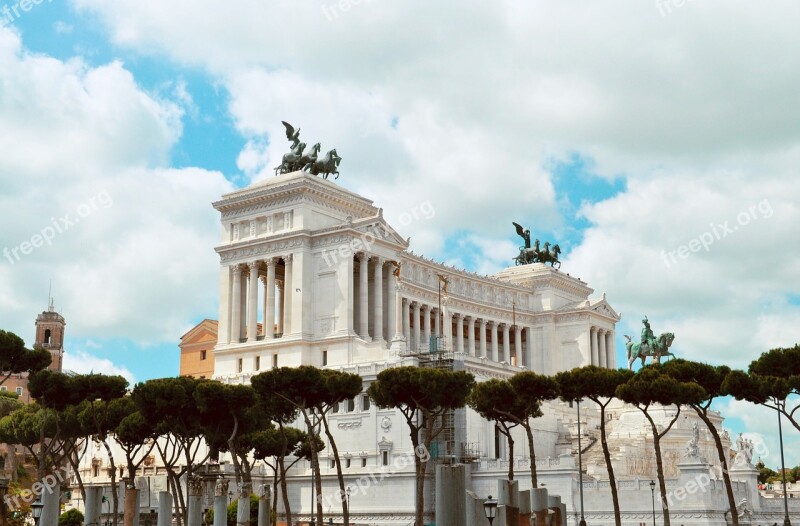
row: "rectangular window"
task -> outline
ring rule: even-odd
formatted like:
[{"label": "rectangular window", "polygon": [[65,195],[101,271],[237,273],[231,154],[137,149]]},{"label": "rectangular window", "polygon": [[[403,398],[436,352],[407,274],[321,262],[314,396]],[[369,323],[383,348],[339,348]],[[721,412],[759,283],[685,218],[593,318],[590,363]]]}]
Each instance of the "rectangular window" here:
[{"label": "rectangular window", "polygon": [[17,387],[16,390],[16,394],[20,396],[23,394],[23,388],[21,387]]},{"label": "rectangular window", "polygon": [[333,469],[336,467],[334,458],[331,460],[330,461],[330,468]]},{"label": "rectangular window", "polygon": [[339,402],[337,402],[333,404],[331,411],[333,413],[338,413],[339,411],[339,406],[340,406]]},{"label": "rectangular window", "polygon": [[382,454],[382,465],[384,466],[388,466],[389,462],[388,461],[388,451],[383,451]]},{"label": "rectangular window", "polygon": [[273,354],[273,368],[278,368],[278,356],[277,354]]},{"label": "rectangular window", "polygon": [[243,370],[243,359],[239,357],[237,366],[237,370],[240,374]]},{"label": "rectangular window", "polygon": [[322,366],[327,366],[328,362],[328,351],[326,350],[325,349],[322,353]]},{"label": "rectangular window", "polygon": [[255,371],[259,371],[260,369],[260,356],[256,356],[255,359],[254,367]]},{"label": "rectangular window", "polygon": [[205,350],[201,350],[201,360],[206,360],[207,356],[207,351]]},{"label": "rectangular window", "polygon": [[362,398],[362,411],[366,411],[370,410],[371,406],[371,401],[368,395],[363,395]]},{"label": "rectangular window", "polygon": [[1,386],[0,389],[0,391],[7,391],[7,387],[5,386]]},{"label": "rectangular window", "polygon": [[346,412],[354,412],[355,410],[355,401],[354,399],[350,399],[345,402],[346,406]]},{"label": "rectangular window", "polygon": [[351,466],[351,460],[350,458],[346,458],[345,461],[345,468],[348,468],[348,470]]},{"label": "rectangular window", "polygon": [[367,465],[367,459],[366,457],[362,457],[361,461],[361,465],[362,467],[366,467]]}]

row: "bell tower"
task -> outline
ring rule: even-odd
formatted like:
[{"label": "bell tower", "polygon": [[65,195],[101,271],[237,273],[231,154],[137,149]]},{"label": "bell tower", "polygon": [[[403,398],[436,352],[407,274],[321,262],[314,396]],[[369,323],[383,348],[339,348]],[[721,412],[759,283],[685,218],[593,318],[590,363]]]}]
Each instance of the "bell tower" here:
[{"label": "bell tower", "polygon": [[55,311],[52,296],[49,300],[48,309],[37,316],[35,324],[36,328],[36,332],[34,348],[43,348],[51,352],[52,359],[49,369],[56,372],[62,372],[63,352],[63,343],[65,324],[65,318]]}]

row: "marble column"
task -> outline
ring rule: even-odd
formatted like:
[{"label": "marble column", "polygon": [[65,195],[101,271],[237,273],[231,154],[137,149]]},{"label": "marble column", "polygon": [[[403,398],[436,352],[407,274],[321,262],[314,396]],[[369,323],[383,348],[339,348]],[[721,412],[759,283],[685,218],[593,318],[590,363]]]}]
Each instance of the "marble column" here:
[{"label": "marble column", "polygon": [[413,327],[413,333],[411,349],[416,352],[419,352],[420,348],[420,306],[419,302],[414,301],[412,305],[413,307],[413,313],[412,317]]},{"label": "marble column", "polygon": [[241,274],[241,268],[237,265],[232,265],[231,269],[233,276],[231,310],[231,322],[230,326],[231,330],[231,343],[239,343],[241,336],[240,332],[241,320],[241,293],[242,289]]},{"label": "marble column", "polygon": [[252,342],[256,341],[258,337],[258,262],[254,261],[248,265],[250,268],[250,280],[248,281],[247,300],[247,341]]},{"label": "marble column", "polygon": [[240,316],[240,327],[239,332],[240,336],[240,340],[244,341],[246,337],[247,324],[248,290],[248,280],[249,274],[246,265],[242,267],[239,308]]},{"label": "marble column", "polygon": [[430,346],[431,326],[430,321],[431,307],[427,304],[421,306],[422,314],[423,341],[422,349],[426,349],[430,352]]},{"label": "marble column", "polygon": [[613,369],[617,369],[616,360],[615,340],[613,331],[608,331],[606,337],[607,338],[606,345],[606,350],[608,365],[609,368]]},{"label": "marble column", "polygon": [[264,328],[265,334],[265,339],[273,339],[275,331],[275,282],[276,258],[270,258],[266,260],[267,266],[267,275],[265,295],[266,299],[265,326]]},{"label": "marble column", "polygon": [[601,329],[598,332],[598,339],[599,349],[598,353],[599,359],[598,366],[604,368],[608,367],[606,352],[606,331]]},{"label": "marble column", "polygon": [[445,344],[450,352],[454,352],[453,337],[453,316],[446,307],[444,310],[443,327],[444,332]]},{"label": "marble column", "polygon": [[498,323],[495,321],[490,321],[491,327],[491,355],[490,359],[494,361],[500,361],[498,355]]},{"label": "marble column", "polygon": [[475,356],[475,316],[467,316],[467,351],[470,356]]},{"label": "marble column", "polygon": [[368,263],[369,259],[366,253],[359,254],[360,272],[360,284],[359,288],[360,302],[359,311],[360,315],[359,326],[359,335],[365,340],[370,341],[369,326],[369,313],[368,309],[369,285]]},{"label": "marble column", "polygon": [[291,254],[284,257],[284,288],[283,311],[283,334],[290,334],[292,329],[291,327],[292,309],[292,298],[294,293],[293,276],[293,257]]},{"label": "marble column", "polygon": [[503,356],[500,362],[504,361],[508,363],[512,362],[511,361],[510,348],[510,327],[508,323],[503,323]]},{"label": "marble column", "polygon": [[455,352],[464,353],[464,320],[463,315],[459,313],[455,313],[454,318],[456,334],[456,347]]},{"label": "marble column", "polygon": [[278,280],[276,283],[278,294],[277,308],[278,310],[278,326],[277,333],[282,336],[284,334],[285,302],[285,288],[284,281]]},{"label": "marble column", "polygon": [[384,340],[383,294],[383,259],[375,256],[374,279],[374,320],[373,335],[374,339],[380,341]]},{"label": "marble column", "polygon": [[598,335],[596,327],[591,327],[590,331],[591,333],[591,358],[590,364],[597,366],[599,362],[598,357]]},{"label": "marble column", "polygon": [[261,325],[262,325],[260,333],[261,336],[265,336],[267,331],[266,332],[267,301],[267,276],[261,274],[259,278],[263,292],[262,295],[262,310]]},{"label": "marble column", "polygon": [[410,318],[410,300],[407,298],[403,298],[403,335],[406,342],[406,350],[409,351],[411,350],[411,345]]},{"label": "marble column", "polygon": [[514,352],[515,360],[515,365],[520,366],[526,365],[524,362],[524,352],[522,348],[522,327],[518,326],[514,326],[515,346]]},{"label": "marble column", "polygon": [[387,303],[387,311],[388,332],[387,336],[393,340],[398,340],[399,333],[397,332],[400,325],[398,322],[398,313],[401,309],[398,308],[399,293],[397,279],[393,272],[390,271],[388,277],[388,284],[387,289],[389,296]]},{"label": "marble column", "polygon": [[480,318],[480,357],[487,357],[487,341],[486,337],[487,321],[485,318]]}]

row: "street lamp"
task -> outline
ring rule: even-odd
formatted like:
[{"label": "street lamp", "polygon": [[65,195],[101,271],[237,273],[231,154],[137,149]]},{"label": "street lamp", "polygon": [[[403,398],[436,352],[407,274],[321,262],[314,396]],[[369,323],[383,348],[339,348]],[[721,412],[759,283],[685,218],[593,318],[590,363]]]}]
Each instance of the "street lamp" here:
[{"label": "street lamp", "polygon": [[32,515],[34,520],[34,526],[38,526],[40,519],[42,514],[43,504],[40,498],[37,498],[37,500],[31,504]]},{"label": "street lamp", "polygon": [[783,526],[791,526],[788,511],[788,504],[787,489],[786,474],[782,433],[781,412],[777,410],[778,416],[779,437],[780,443],[781,459],[783,491],[785,515]]},{"label": "street lamp", "polygon": [[654,492],[656,484],[652,479],[650,483],[650,484],[652,499],[653,521],[653,526],[656,526],[655,503]]},{"label": "street lamp", "polygon": [[578,444],[579,474],[579,490],[580,498],[581,518],[579,526],[586,526],[586,523],[584,513],[583,487],[582,466],[582,456],[581,433],[580,406],[580,400],[577,400],[577,422]]},{"label": "street lamp", "polygon": [[492,525],[494,519],[496,518],[498,502],[495,498],[494,500],[490,494],[483,504],[486,518],[488,519],[490,526]]},{"label": "street lamp", "polygon": [[350,503],[351,489],[352,488],[348,487],[346,489],[346,495],[348,511],[350,510]]}]

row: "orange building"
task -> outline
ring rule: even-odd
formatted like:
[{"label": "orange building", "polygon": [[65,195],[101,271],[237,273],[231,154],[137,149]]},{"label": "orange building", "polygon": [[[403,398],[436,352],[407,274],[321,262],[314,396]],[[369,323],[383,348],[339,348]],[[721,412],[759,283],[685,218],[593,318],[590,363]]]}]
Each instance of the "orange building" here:
[{"label": "orange building", "polygon": [[214,365],[213,350],[217,342],[218,324],[216,320],[205,319],[181,337],[181,342],[179,346],[181,350],[180,359],[180,376],[189,376],[209,379],[213,377]]}]

